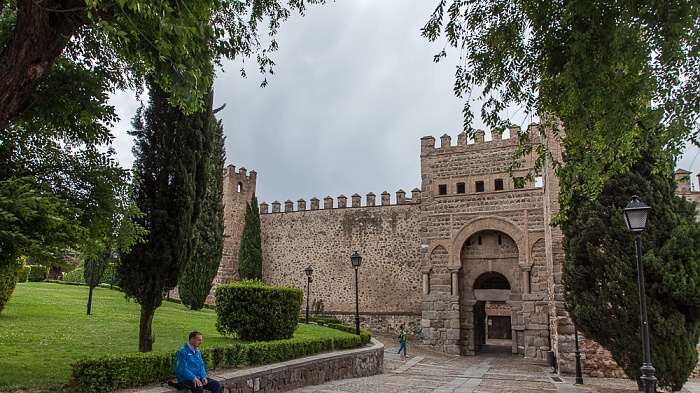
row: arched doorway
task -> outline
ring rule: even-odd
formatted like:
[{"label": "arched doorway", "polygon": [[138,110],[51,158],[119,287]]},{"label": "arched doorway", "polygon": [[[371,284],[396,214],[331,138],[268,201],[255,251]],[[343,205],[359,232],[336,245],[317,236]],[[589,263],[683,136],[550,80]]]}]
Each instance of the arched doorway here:
[{"label": "arched doorway", "polygon": [[510,297],[511,289],[510,284],[507,278],[501,274],[496,272],[489,272],[481,274],[475,281],[473,287],[476,300],[474,307],[474,320],[475,338],[477,338],[476,352],[480,351],[484,345],[503,346],[512,347],[512,343],[507,340],[512,340],[512,328],[510,307],[508,306],[507,301]]},{"label": "arched doorway", "polygon": [[503,232],[495,230],[482,230],[473,234],[466,239],[462,247],[460,258],[462,268],[460,272],[460,301],[462,313],[462,333],[461,354],[473,355],[484,349],[484,345],[497,346],[502,351],[518,352],[518,348],[513,330],[518,321],[513,319],[519,308],[522,291],[518,246],[512,237]]}]

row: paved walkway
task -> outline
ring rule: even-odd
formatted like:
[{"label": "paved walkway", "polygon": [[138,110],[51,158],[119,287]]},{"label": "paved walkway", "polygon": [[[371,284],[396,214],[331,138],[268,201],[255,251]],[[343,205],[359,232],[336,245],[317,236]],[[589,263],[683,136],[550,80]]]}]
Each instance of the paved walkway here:
[{"label": "paved walkway", "polygon": [[[512,355],[509,346],[488,346],[476,357],[462,357],[442,354],[422,347],[417,343],[408,342],[409,359],[396,355],[397,346],[387,345],[385,351],[385,373],[369,377],[333,381],[328,383],[293,390],[294,393],[462,393],[481,393],[492,392],[497,393],[534,392],[569,392],[626,393],[637,393],[636,384],[630,380],[592,378],[584,377],[584,385],[574,385],[574,375],[559,376],[543,362]],[[686,393],[700,393],[700,383],[689,382],[682,391]],[[392,343],[390,339],[378,337],[381,342]]]}]

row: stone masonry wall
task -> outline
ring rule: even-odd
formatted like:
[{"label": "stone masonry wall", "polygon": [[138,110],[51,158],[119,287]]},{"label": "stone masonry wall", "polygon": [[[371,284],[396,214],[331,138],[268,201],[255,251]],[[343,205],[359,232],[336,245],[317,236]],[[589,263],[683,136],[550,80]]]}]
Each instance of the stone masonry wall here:
[{"label": "stone masonry wall", "polygon": [[421,282],[419,252],[419,204],[410,199],[398,198],[404,204],[289,211],[282,213],[266,213],[263,206],[261,217],[263,261],[263,282],[270,285],[298,287],[303,290],[306,297],[307,278],[303,270],[310,265],[313,271],[309,302],[323,300],[325,314],[352,315],[355,311],[355,272],[348,257],[357,250],[363,258],[361,266],[358,270],[359,292],[359,309],[364,321],[368,315],[396,316],[391,320],[411,319],[407,316],[420,314]]}]

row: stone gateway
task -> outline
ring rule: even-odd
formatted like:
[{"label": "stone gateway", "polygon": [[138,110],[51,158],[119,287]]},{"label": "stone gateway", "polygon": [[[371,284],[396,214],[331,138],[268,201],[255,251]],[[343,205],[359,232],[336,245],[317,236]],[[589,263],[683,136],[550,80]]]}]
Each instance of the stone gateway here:
[{"label": "stone gateway", "polygon": [[[422,331],[423,343],[450,354],[476,355],[487,341],[493,339],[508,343],[513,354],[544,360],[554,355],[559,371],[574,372],[574,328],[565,310],[561,277],[563,255],[561,230],[548,224],[559,209],[557,201],[559,185],[551,167],[544,168],[542,176],[529,183],[522,181],[535,164],[533,156],[520,159],[518,168],[510,171],[518,145],[518,127],[510,130],[511,139],[492,131],[492,140],[485,141],[485,131],[477,131],[474,141],[468,142],[465,133],[460,134],[454,146],[449,135],[442,135],[437,147],[435,137],[421,138],[421,186],[411,191],[410,197],[402,190],[397,191],[392,204],[390,193],[358,195],[345,196],[318,198],[294,201],[260,203],[263,262],[263,282],[270,285],[291,286],[306,290],[307,278],[303,270],[310,265],[314,272],[309,297],[316,313],[354,323],[355,303],[355,273],[348,257],[356,250],[364,257],[359,272],[359,305],[362,328],[394,332],[402,322],[414,336]],[[224,253],[215,284],[237,280],[237,257],[246,203],[256,189],[257,173],[229,166],[224,171],[225,240]],[[587,349],[584,367],[604,375],[619,373],[613,364],[607,372],[598,366],[611,358],[584,338]],[[683,171],[682,195],[700,201],[699,193],[690,190],[687,172]],[[561,155],[561,146],[549,143],[555,157]],[[537,135],[537,125],[530,125],[530,135]]]}]

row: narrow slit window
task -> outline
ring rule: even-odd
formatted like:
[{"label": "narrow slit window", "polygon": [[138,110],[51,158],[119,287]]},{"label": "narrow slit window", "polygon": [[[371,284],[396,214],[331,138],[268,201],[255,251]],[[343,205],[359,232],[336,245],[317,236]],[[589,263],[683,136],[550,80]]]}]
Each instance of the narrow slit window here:
[{"label": "narrow slit window", "polygon": [[484,182],[482,181],[477,181],[475,184],[476,192],[484,192],[485,188],[484,187]]},{"label": "narrow slit window", "polygon": [[439,187],[439,195],[447,195],[447,185],[445,184],[440,184]]},{"label": "narrow slit window", "polygon": [[480,234],[478,237],[478,245],[482,245],[482,238]]},{"label": "narrow slit window", "polygon": [[237,192],[240,193],[244,190],[243,189],[242,183],[239,182],[237,188]]},{"label": "narrow slit window", "polygon": [[498,237],[498,245],[502,245],[502,235],[499,234]]}]

